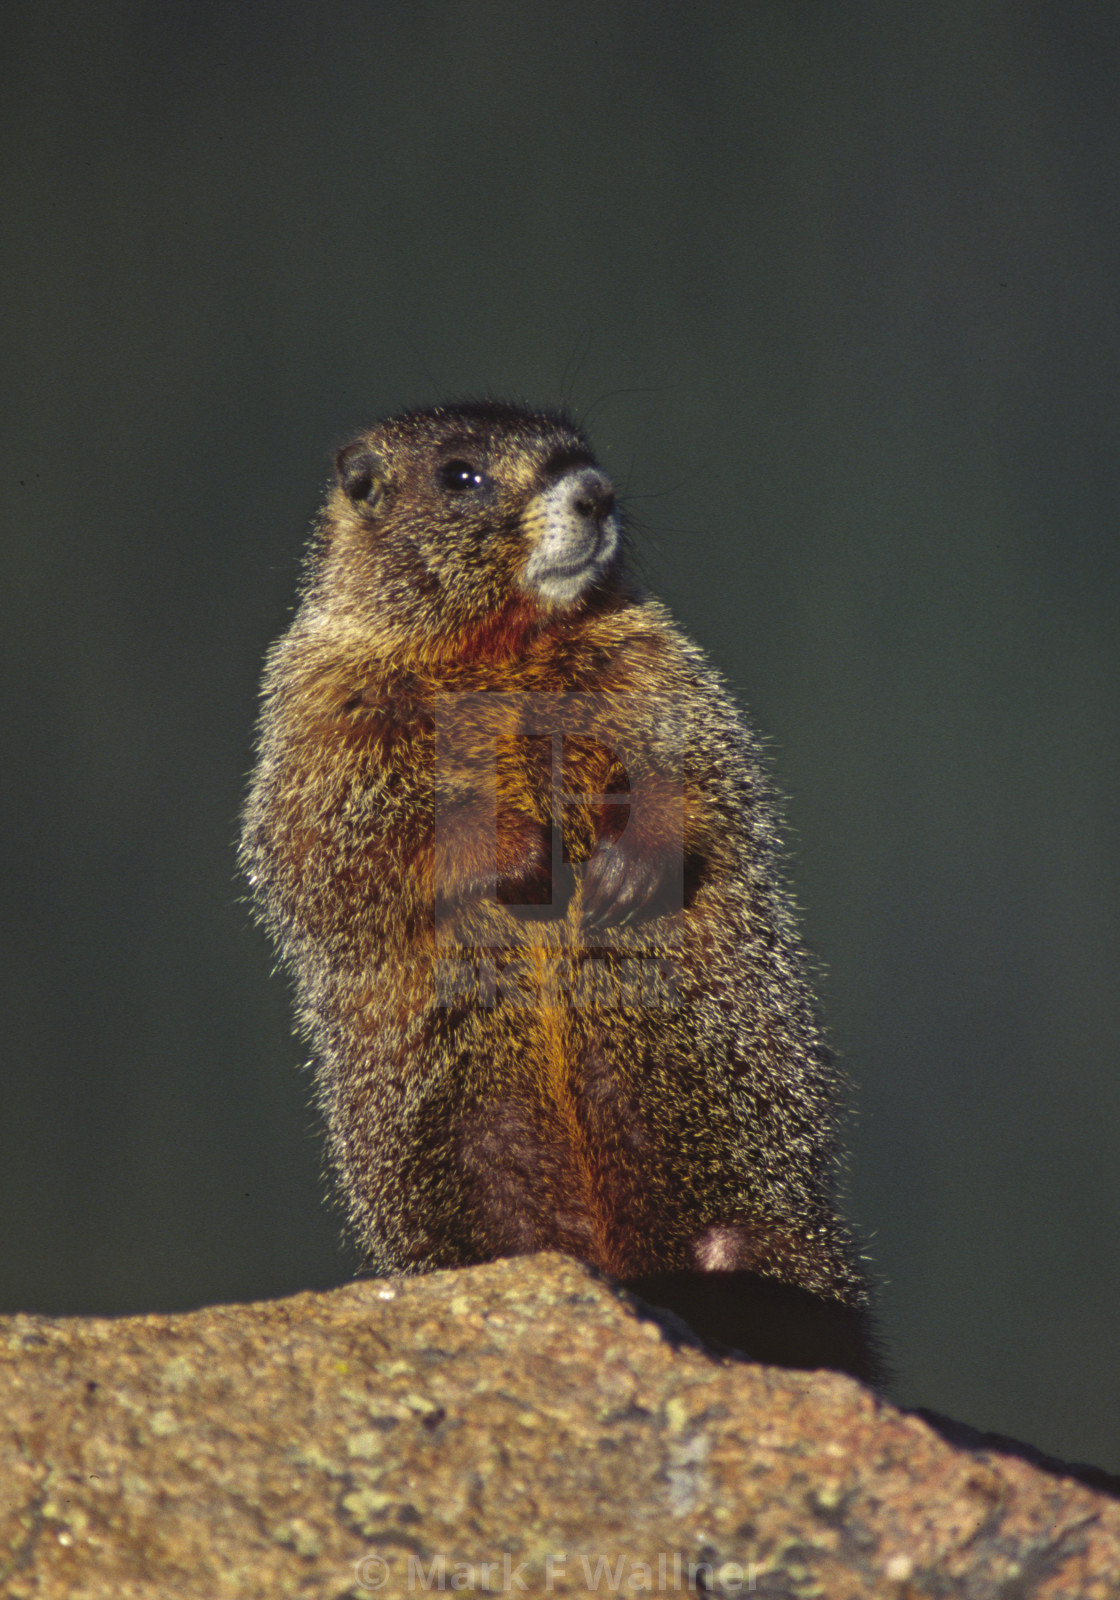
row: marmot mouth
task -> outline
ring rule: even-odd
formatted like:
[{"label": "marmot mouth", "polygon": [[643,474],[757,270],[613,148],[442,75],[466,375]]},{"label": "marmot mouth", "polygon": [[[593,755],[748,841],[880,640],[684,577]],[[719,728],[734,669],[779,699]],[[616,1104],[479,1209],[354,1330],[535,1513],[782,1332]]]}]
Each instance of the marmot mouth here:
[{"label": "marmot mouth", "polygon": [[618,549],[618,527],[613,518],[597,529],[594,541],[589,550],[577,558],[545,560],[541,551],[530,557],[522,581],[524,586],[539,598],[551,603],[565,605],[573,603],[607,570]]},{"label": "marmot mouth", "polygon": [[521,581],[523,586],[539,598],[554,604],[570,604],[605,571],[618,550],[620,531],[611,482],[597,467],[583,467],[565,473],[527,505],[522,523],[530,548]]},{"label": "marmot mouth", "polygon": [[605,532],[601,525],[597,528],[593,547],[589,553],[581,559],[564,562],[560,561],[551,563],[547,568],[539,568],[535,576],[537,581],[554,577],[576,577],[598,561],[605,542]]}]

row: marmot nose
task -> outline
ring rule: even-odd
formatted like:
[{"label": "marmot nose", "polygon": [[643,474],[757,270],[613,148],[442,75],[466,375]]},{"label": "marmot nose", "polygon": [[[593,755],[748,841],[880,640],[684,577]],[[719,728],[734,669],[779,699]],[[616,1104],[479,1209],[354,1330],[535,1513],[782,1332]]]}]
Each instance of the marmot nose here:
[{"label": "marmot nose", "polygon": [[594,468],[589,467],[571,474],[568,503],[572,511],[580,517],[601,523],[613,510],[615,499],[613,486],[605,474]]}]

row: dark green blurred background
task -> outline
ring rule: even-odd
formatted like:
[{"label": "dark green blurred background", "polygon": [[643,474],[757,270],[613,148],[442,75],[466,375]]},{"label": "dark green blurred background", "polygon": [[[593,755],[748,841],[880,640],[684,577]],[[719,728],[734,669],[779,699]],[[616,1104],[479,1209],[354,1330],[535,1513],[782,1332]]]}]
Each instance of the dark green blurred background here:
[{"label": "dark green blurred background", "polygon": [[4,395],[5,880],[2,1305],[58,1313],[185,1307],[333,1283],[352,1270],[321,1192],[318,1140],[284,986],[240,899],[233,854],[262,654],[289,614],[301,545],[335,449],[361,424],[400,406],[478,391],[573,406],[626,491],[650,581],[733,680],[769,738],[794,827],[795,873],[810,940],[829,968],[829,1015],[859,1093],[850,1206],[872,1236],[903,1398],[1120,1470],[1120,610],[1118,384],[1120,371],[1120,7],[1107,3],[568,0],[263,0],[20,4],[4,21],[6,300],[11,309]]}]

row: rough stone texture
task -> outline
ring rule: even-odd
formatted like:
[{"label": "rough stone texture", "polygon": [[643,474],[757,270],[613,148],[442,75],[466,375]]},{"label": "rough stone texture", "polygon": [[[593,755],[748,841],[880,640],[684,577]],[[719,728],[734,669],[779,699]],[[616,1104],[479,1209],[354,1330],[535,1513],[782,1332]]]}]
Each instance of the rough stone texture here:
[{"label": "rough stone texture", "polygon": [[1120,1594],[1120,1503],[1009,1453],[951,1448],[925,1421],[887,1406],[850,1379],[714,1359],[574,1261],[544,1255],[420,1278],[374,1281],[272,1303],[121,1320],[9,1318],[0,1323],[0,1593],[12,1596],[310,1596],[402,1595],[428,1592],[593,1594],[663,1592],[845,1597],[1102,1597]]}]

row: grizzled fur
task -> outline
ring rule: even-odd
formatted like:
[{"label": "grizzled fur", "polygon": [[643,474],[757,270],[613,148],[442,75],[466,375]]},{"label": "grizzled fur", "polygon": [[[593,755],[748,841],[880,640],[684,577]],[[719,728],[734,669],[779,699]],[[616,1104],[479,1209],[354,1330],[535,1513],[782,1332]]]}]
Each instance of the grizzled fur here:
[{"label": "grizzled fur", "polygon": [[[333,1156],[357,1238],[373,1270],[414,1272],[556,1247],[631,1281],[708,1275],[768,1285],[860,1319],[865,1293],[853,1246],[831,1200],[839,1097],[780,868],[774,806],[755,738],[701,652],[629,578],[613,495],[584,438],[562,418],[486,403],[413,412],[385,422],[346,447],[317,529],[296,620],[268,654],[257,765],[243,823],[242,860],[263,919],[296,980],[300,1023],[312,1044]],[[837,1345],[809,1357],[870,1371],[851,1321]],[[634,971],[664,977],[639,994],[626,985]],[[554,731],[532,720],[554,703]]]}]

